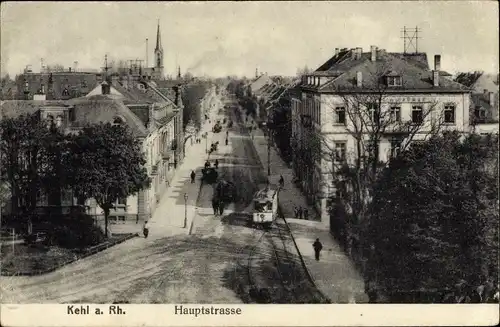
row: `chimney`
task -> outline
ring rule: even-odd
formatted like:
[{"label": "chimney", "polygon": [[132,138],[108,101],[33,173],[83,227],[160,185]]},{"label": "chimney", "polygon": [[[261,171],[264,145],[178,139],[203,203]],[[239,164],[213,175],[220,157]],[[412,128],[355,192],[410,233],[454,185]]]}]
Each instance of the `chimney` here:
[{"label": "chimney", "polygon": [[45,94],[45,87],[43,83],[41,86],[41,94]]},{"label": "chimney", "polygon": [[68,70],[70,73],[72,69],[71,68],[70,66],[68,69]]},{"label": "chimney", "polygon": [[441,55],[435,55],[434,58],[434,70],[436,71],[440,71],[441,69]]},{"label": "chimney", "polygon": [[434,70],[432,71],[433,75],[433,86],[435,87],[439,86],[439,71]]},{"label": "chimney", "polygon": [[376,61],[377,57],[376,59],[377,51],[377,47],[372,45],[371,48],[371,60],[372,62]]},{"label": "chimney", "polygon": [[339,48],[335,48],[335,55],[336,57],[339,53],[340,48],[339,50]]},{"label": "chimney", "polygon": [[357,87],[362,87],[362,72],[357,72],[356,77]]},{"label": "chimney", "polygon": [[362,53],[362,49],[361,47],[357,47],[356,49],[356,53],[358,61],[360,58],[361,60]]}]

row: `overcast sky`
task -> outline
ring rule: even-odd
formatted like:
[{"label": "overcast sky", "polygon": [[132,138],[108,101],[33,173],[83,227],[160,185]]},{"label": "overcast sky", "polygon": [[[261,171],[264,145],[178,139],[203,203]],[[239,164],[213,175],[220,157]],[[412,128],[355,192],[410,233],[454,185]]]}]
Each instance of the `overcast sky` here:
[{"label": "overcast sky", "polygon": [[112,59],[146,59],[146,38],[149,38],[149,64],[152,65],[157,19],[160,21],[166,73],[173,74],[178,63],[183,71],[214,76],[237,75],[253,75],[256,69],[271,74],[295,75],[298,67],[316,68],[334,54],[335,47],[361,47],[368,52],[371,44],[395,52],[403,52],[402,28],[419,26],[422,30],[418,51],[427,53],[432,66],[434,54],[442,54],[442,69],[450,72],[479,70],[498,73],[498,25],[498,5],[496,1],[398,2],[278,2],[129,2],[113,3],[1,2],[1,73],[18,74],[29,63],[34,71],[40,70],[40,58],[44,58],[45,64],[62,64],[68,67],[78,60],[78,68],[98,68],[103,66],[105,53]]}]

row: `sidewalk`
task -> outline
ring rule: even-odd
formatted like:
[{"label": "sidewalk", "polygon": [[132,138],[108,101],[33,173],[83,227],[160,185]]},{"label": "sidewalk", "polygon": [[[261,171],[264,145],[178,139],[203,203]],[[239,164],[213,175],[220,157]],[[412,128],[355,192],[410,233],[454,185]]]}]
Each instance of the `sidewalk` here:
[{"label": "sidewalk", "polygon": [[[190,146],[181,165],[177,169],[170,185],[162,197],[158,206],[149,222],[150,232],[149,238],[153,239],[180,234],[189,234],[196,212],[196,203],[202,185],[201,183],[202,169],[207,156],[205,149],[205,141],[203,138],[201,143]],[[210,130],[210,125],[207,121],[201,130],[208,131],[207,140],[210,145],[213,134]],[[193,169],[196,174],[195,182],[191,184],[190,175]],[[188,197],[186,206],[184,198],[185,193]],[[184,222],[186,219],[186,228],[184,228]]]},{"label": "sidewalk", "polygon": [[[285,181],[284,187],[280,192],[279,202],[281,210],[288,223],[292,234],[309,272],[317,287],[334,303],[367,303],[368,299],[364,291],[364,282],[362,277],[355,268],[354,265],[344,253],[329,231],[329,226],[322,223],[313,207],[308,205],[304,196],[298,187],[292,183],[293,175],[292,171],[281,158],[275,148],[271,147],[270,151],[271,173],[269,180],[277,185],[281,174]],[[267,171],[267,141],[261,129],[257,129],[252,132],[254,136],[253,143],[258,154],[265,171]],[[308,220],[302,219],[295,219],[294,206],[308,208],[309,215]],[[323,245],[320,261],[315,261],[314,252],[312,245],[317,237]]]}]

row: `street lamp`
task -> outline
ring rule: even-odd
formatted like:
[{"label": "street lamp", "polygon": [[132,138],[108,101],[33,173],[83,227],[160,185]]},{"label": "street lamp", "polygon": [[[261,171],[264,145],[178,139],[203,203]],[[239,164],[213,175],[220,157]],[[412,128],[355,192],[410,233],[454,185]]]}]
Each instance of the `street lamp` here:
[{"label": "street lamp", "polygon": [[188,227],[187,226],[187,205],[188,195],[186,192],[184,195],[185,205],[185,209],[184,224],[184,228]]}]

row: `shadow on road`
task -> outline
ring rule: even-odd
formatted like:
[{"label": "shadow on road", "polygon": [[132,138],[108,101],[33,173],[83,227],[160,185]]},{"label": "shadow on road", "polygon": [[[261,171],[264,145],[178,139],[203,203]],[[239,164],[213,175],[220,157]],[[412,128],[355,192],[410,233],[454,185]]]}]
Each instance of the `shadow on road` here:
[{"label": "shadow on road", "polygon": [[221,220],[222,223],[234,226],[236,226],[251,227],[252,217],[252,215],[248,213],[237,212],[233,212],[223,217]]}]

